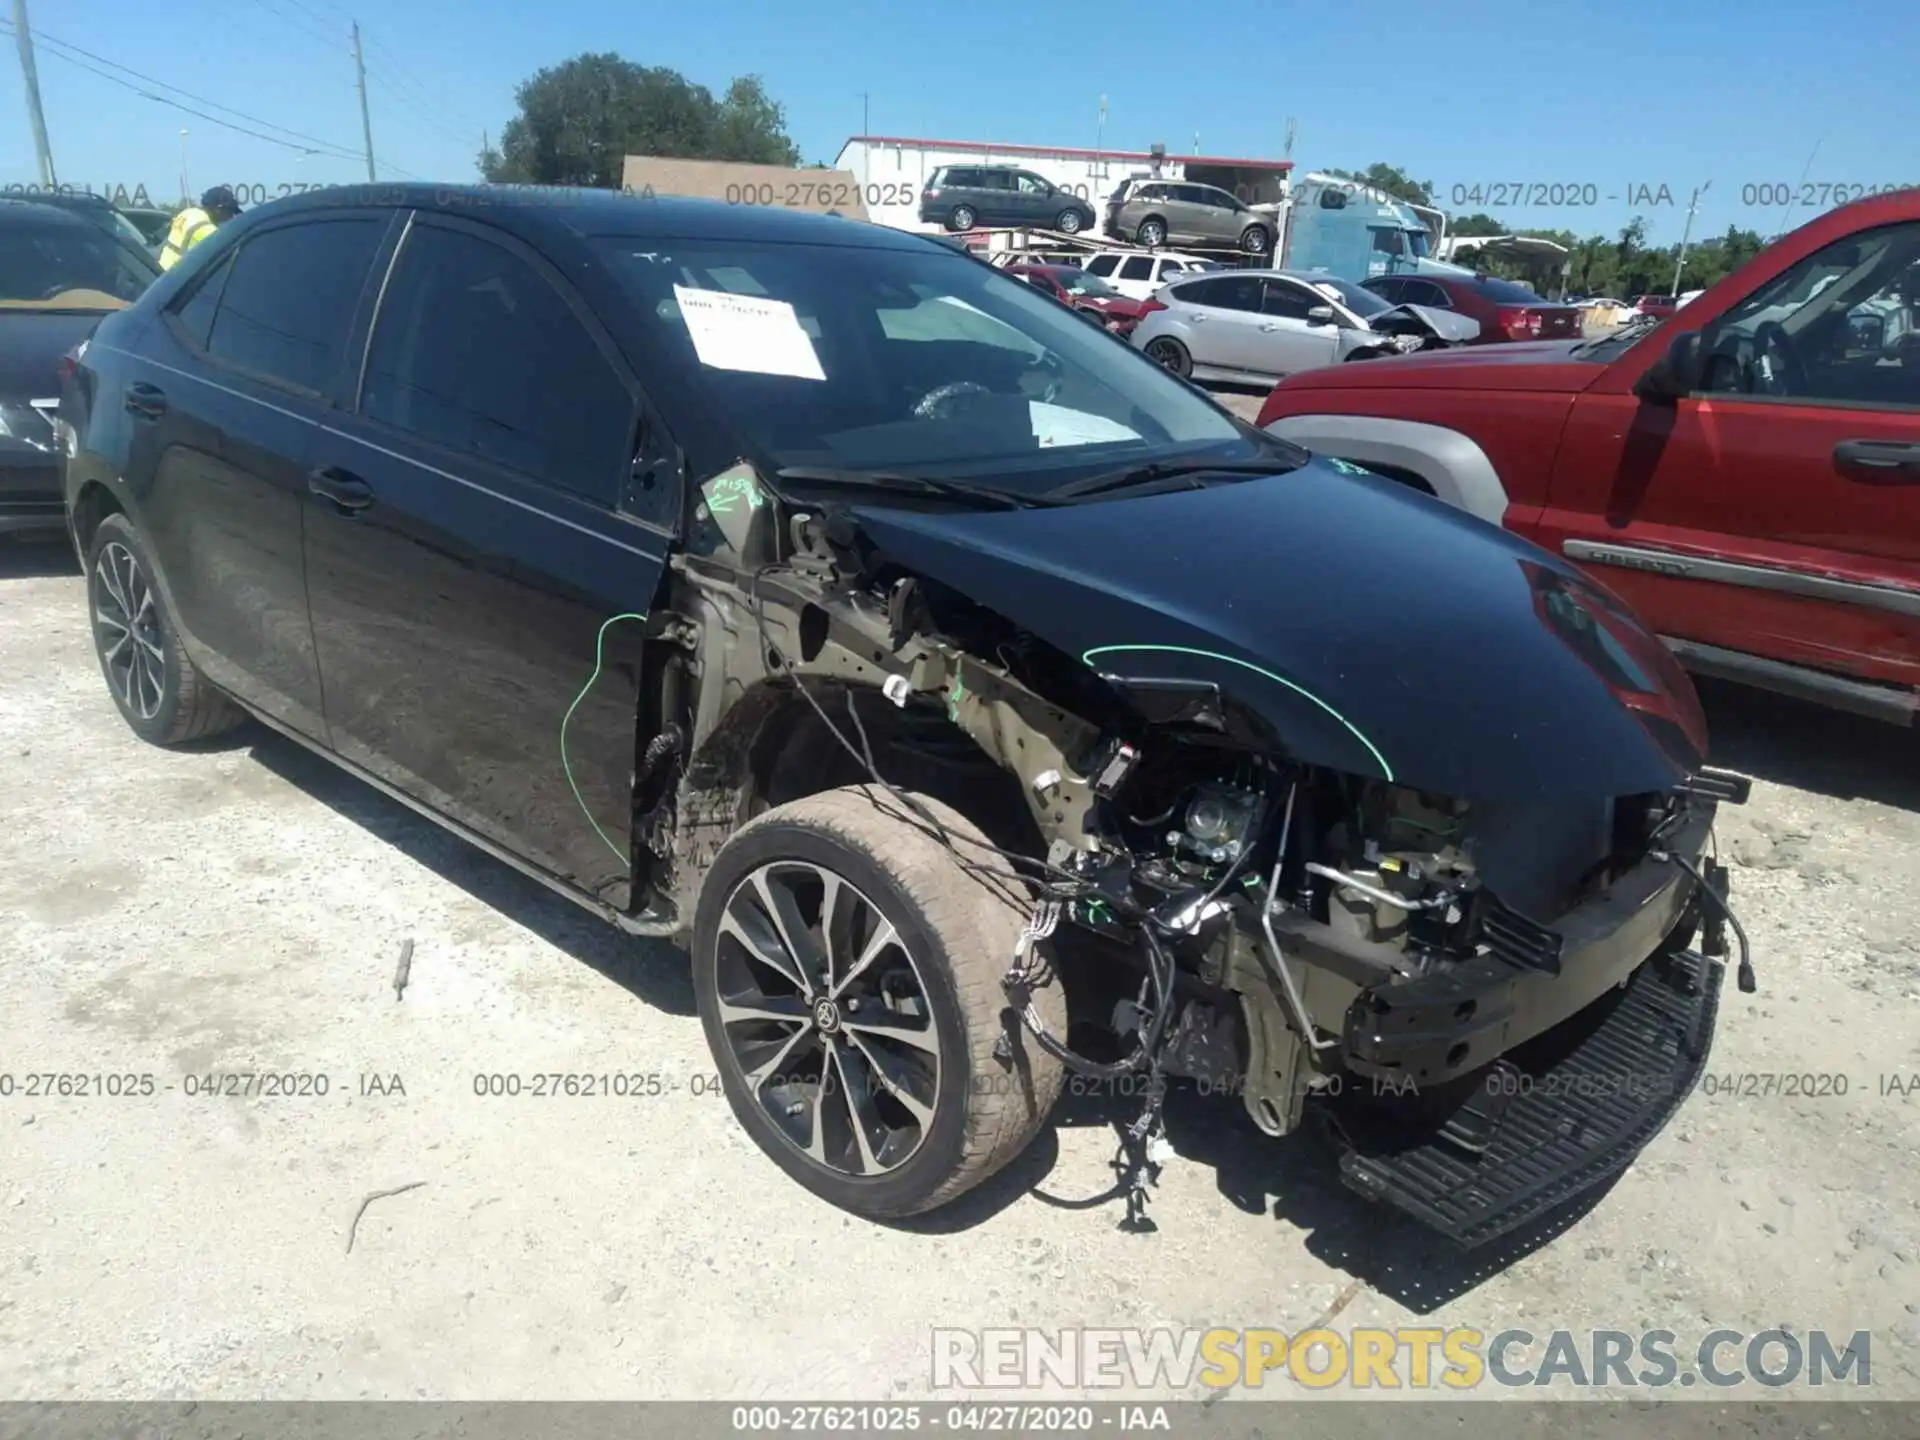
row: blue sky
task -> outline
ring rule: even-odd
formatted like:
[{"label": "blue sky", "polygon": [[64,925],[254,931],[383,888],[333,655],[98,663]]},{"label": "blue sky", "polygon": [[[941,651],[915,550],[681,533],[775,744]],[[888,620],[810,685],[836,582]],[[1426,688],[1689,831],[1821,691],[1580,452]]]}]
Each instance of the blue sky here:
[{"label": "blue sky", "polygon": [[[357,152],[361,133],[346,29],[356,15],[366,40],[376,158],[430,180],[470,180],[483,128],[496,134],[513,112],[513,87],[536,69],[591,48],[674,69],[718,91],[737,73],[762,74],[807,160],[830,160],[861,124],[864,91],[874,133],[1092,147],[1104,91],[1108,148],[1200,148],[1208,154],[1278,156],[1290,116],[1299,126],[1293,158],[1304,168],[1390,162],[1434,183],[1446,209],[1476,210],[1467,187],[1505,182],[1558,183],[1598,203],[1494,210],[1507,223],[1613,233],[1638,210],[1656,241],[1678,240],[1691,188],[1711,179],[1694,233],[1716,233],[1732,222],[1774,232],[1788,212],[1758,205],[1761,186],[1797,187],[1817,144],[1812,185],[1920,184],[1920,87],[1913,83],[1920,8],[1913,0],[1683,0],[1639,6],[1556,0],[1279,6],[1271,0],[1219,0],[1206,7],[1143,0],[1063,7],[991,0],[936,10],[852,0],[806,5],[759,0],[637,5],[591,0],[506,4],[483,0],[234,0],[29,0],[50,137],[61,181],[178,194],[183,126],[192,191],[216,182],[276,185],[364,179],[364,162],[290,150],[171,109],[75,64],[73,59],[141,85],[103,59],[230,108],[209,113],[243,126],[233,110]],[[0,186],[38,178],[20,76],[9,45],[0,78]],[[1672,202],[1630,205],[1639,186]]]}]

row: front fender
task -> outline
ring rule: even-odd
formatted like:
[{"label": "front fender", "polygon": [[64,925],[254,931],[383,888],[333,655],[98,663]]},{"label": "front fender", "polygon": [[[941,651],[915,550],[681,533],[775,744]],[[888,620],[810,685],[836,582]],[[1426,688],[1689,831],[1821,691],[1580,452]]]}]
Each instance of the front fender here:
[{"label": "front fender", "polygon": [[1342,414],[1310,414],[1281,417],[1266,426],[1268,432],[1323,455],[1410,472],[1425,481],[1439,500],[1492,524],[1501,525],[1510,502],[1507,492],[1485,451],[1474,440],[1458,431],[1421,422]]}]

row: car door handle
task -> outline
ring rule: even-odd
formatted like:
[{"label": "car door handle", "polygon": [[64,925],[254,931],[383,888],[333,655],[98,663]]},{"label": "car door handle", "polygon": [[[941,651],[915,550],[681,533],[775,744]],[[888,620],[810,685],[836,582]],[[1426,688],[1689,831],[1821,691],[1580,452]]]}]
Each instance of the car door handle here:
[{"label": "car door handle", "polygon": [[165,412],[167,407],[166,395],[156,386],[143,382],[134,382],[127,385],[124,394],[124,405],[127,411],[140,418],[157,421]]},{"label": "car door handle", "polygon": [[321,467],[309,472],[307,484],[310,492],[325,499],[344,512],[357,512],[370,506],[374,500],[373,490],[367,483],[355,476],[333,467]]},{"label": "car door handle", "polygon": [[1864,482],[1885,484],[1920,483],[1920,444],[1861,439],[1840,442],[1833,451],[1834,466],[1843,473]]},{"label": "car door handle", "polygon": [[1264,332],[1273,332],[1278,331],[1281,327],[1276,323],[1268,322],[1261,325],[1260,329]]}]

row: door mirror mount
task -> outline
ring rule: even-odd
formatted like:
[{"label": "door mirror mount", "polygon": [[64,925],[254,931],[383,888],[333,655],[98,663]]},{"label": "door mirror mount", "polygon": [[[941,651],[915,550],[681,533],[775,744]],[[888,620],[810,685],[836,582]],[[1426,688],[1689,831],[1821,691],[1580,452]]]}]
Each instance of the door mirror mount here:
[{"label": "door mirror mount", "polygon": [[1665,353],[1648,368],[1634,385],[1634,392],[1639,398],[1653,403],[1674,404],[1692,393],[1698,387],[1702,369],[1700,333],[1689,331],[1674,337]]}]

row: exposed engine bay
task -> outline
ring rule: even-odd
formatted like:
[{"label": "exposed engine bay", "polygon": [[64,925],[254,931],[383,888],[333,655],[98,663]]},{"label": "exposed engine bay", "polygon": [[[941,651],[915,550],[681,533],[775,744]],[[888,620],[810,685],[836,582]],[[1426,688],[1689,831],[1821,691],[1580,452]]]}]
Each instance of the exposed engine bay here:
[{"label": "exposed engine bay", "polygon": [[[670,805],[678,819],[653,878],[663,903],[694,893],[711,844],[781,792],[778,778],[740,779],[738,757],[803,751],[811,785],[838,766],[849,780],[880,782],[910,806],[913,793],[953,794],[996,811],[1002,882],[1018,884],[1033,915],[1002,984],[1040,1046],[1086,1077],[1140,1076],[1141,1113],[1123,1132],[1121,1169],[1135,1213],[1157,1168],[1167,1079],[1182,1077],[1237,1098],[1266,1134],[1294,1131],[1314,1098],[1442,1096],[1441,1119],[1509,1054],[1618,991],[1656,956],[1691,955],[1703,975],[1727,953],[1724,872],[1706,857],[1715,803],[1744,800],[1744,780],[1702,767],[1668,788],[1569,803],[1565,796],[1472,800],[1314,763],[1223,684],[1186,673],[1103,672],[934,579],[891,564],[844,513],[796,515],[788,534],[735,538],[763,561],[749,578],[692,554],[679,561],[680,613],[698,616],[684,677],[668,680],[669,710],[682,703],[694,760]],[[1063,982],[1078,1018],[1074,1045],[1038,1022],[1027,996]],[[1741,988],[1754,985],[1744,937],[1739,935]],[[1089,1025],[1105,1042],[1087,1050],[1076,1039]]]}]

